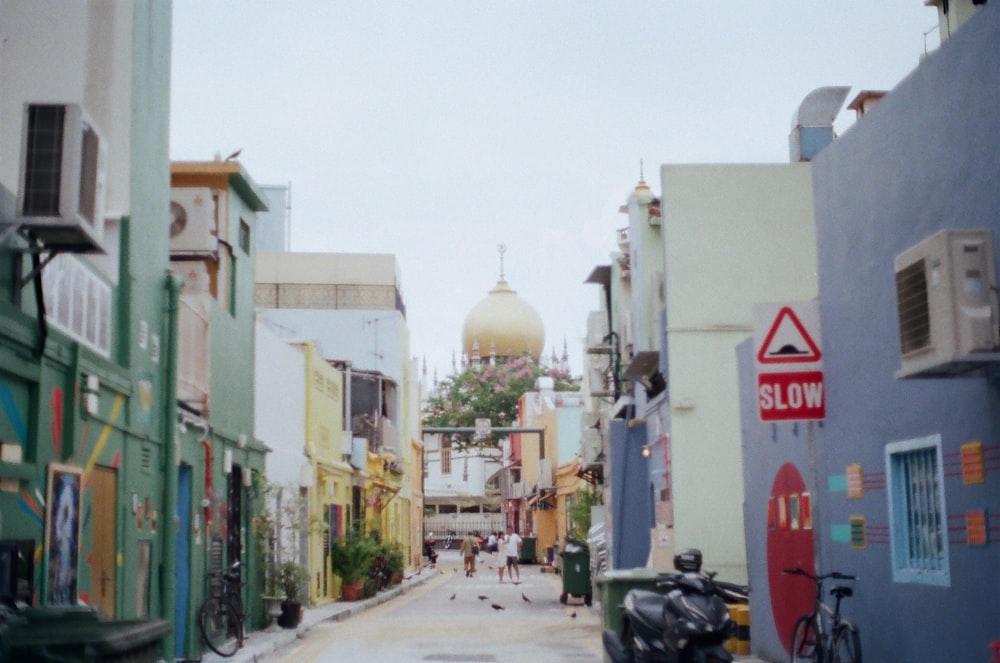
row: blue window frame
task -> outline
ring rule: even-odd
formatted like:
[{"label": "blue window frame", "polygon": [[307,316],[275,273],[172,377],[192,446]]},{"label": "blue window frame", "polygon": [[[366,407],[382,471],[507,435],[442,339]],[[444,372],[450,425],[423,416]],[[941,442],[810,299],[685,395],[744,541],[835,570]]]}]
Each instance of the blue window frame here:
[{"label": "blue window frame", "polygon": [[893,570],[893,579],[897,582],[911,582],[946,586],[950,585],[947,527],[940,434],[926,437],[891,443],[886,446],[886,463]]}]

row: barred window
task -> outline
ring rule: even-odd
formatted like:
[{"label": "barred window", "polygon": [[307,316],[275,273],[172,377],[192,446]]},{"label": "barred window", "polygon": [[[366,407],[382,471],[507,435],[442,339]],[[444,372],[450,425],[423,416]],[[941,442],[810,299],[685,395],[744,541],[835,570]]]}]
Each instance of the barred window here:
[{"label": "barred window", "polygon": [[450,475],[452,471],[451,465],[452,457],[452,442],[450,438],[443,438],[441,444],[440,461],[441,475]]},{"label": "barred window", "polygon": [[893,579],[898,582],[914,582],[948,586],[950,582],[948,561],[947,528],[940,444],[940,434],[927,437],[892,443],[886,446],[887,485],[890,491],[889,498]]}]

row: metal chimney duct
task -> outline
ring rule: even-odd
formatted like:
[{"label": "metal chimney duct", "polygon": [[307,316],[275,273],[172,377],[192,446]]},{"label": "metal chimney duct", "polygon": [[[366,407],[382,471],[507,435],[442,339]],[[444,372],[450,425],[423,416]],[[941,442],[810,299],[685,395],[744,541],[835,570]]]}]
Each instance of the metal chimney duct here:
[{"label": "metal chimney duct", "polygon": [[790,158],[792,162],[810,161],[821,150],[834,140],[833,123],[851,88],[847,86],[829,86],[815,89],[806,96],[792,117],[792,130],[789,137]]}]

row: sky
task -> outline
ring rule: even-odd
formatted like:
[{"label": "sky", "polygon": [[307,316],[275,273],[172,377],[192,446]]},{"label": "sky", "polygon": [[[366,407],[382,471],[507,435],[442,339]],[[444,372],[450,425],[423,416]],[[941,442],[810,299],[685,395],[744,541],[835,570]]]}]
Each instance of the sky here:
[{"label": "sky", "polygon": [[[291,186],[291,251],[393,253],[398,260],[413,356],[427,366],[428,377],[450,375],[466,314],[493,288],[500,275],[499,244],[505,244],[503,273],[510,286],[540,313],[546,332],[544,356],[568,350],[573,374],[581,374],[587,312],[599,308],[600,286],[583,283],[595,266],[611,263],[616,230],[628,224],[619,210],[642,175],[657,196],[662,163],[787,163],[791,117],[810,90],[827,85],[851,85],[848,102],[861,90],[890,90],[916,67],[924,51],[938,47],[936,10],[917,0],[800,0],[679,2],[672,0],[506,0],[173,0],[170,156],[175,160],[207,160],[241,149],[239,159],[255,183]],[[845,108],[834,125],[839,134],[849,129],[855,114]]]}]

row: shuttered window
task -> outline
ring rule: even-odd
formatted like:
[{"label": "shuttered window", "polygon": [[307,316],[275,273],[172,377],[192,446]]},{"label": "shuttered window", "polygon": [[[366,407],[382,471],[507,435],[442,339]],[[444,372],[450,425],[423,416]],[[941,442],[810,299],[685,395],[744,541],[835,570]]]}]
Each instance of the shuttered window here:
[{"label": "shuttered window", "polygon": [[916,582],[939,585],[950,585],[948,561],[947,528],[940,444],[940,436],[934,435],[918,439],[887,444],[887,484],[890,488],[891,543],[893,562],[893,578],[898,582]]}]

